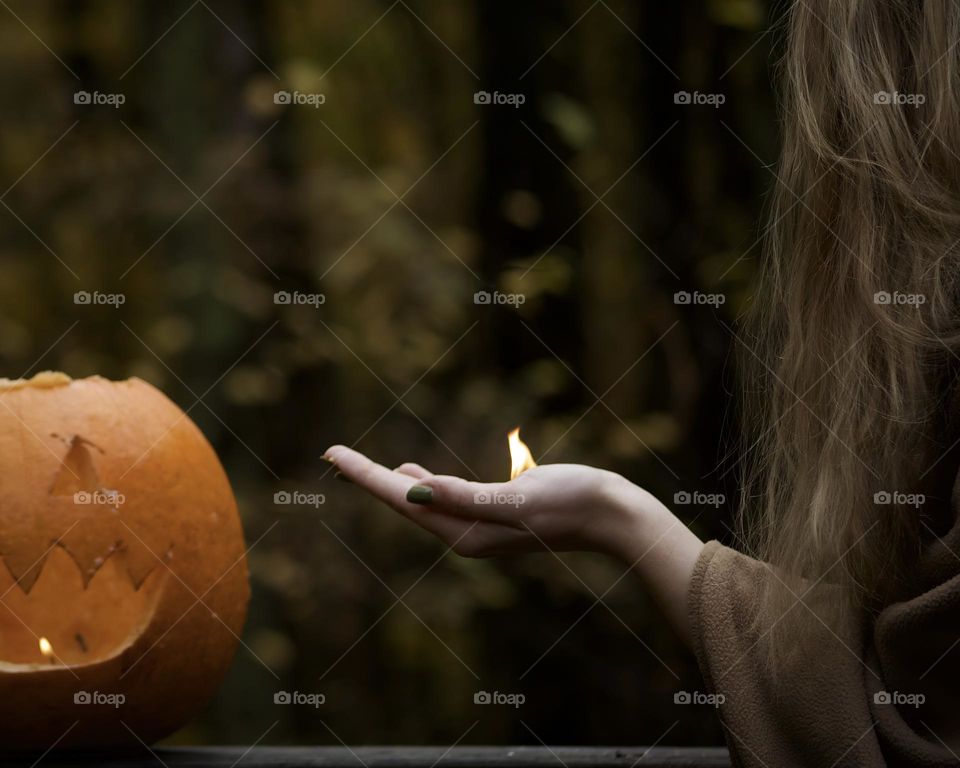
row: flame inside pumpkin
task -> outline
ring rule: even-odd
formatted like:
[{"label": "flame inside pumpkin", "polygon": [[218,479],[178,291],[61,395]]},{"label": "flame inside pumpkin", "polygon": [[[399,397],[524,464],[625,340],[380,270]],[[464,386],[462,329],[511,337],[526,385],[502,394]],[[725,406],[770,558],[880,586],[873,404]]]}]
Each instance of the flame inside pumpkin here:
[{"label": "flame inside pumpkin", "polygon": [[54,658],[54,654],[52,646],[48,639],[45,637],[39,637],[39,649],[44,658],[52,661]]}]

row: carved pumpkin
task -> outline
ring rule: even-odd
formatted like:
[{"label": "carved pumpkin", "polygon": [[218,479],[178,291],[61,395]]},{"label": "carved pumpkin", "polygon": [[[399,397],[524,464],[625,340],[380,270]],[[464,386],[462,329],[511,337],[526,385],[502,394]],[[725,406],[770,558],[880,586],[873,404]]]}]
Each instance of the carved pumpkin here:
[{"label": "carved pumpkin", "polygon": [[29,380],[0,380],[0,592],[0,741],[6,748],[149,743],[177,729],[211,698],[230,664],[245,617],[249,593],[243,536],[232,490],[214,451],[188,416],[154,387],[136,378],[116,383],[97,377],[74,381],[60,373],[42,373]]}]

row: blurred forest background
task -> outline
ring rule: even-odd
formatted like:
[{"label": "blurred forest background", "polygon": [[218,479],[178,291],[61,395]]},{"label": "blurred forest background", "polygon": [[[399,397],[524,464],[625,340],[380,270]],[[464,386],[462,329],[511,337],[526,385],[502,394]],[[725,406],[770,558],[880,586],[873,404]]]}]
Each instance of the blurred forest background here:
[{"label": "blurred forest background", "polygon": [[[693,659],[670,633],[634,578],[600,556],[544,554],[504,561],[465,561],[329,473],[319,456],[333,442],[352,444],[390,466],[414,460],[435,471],[492,480],[508,474],[506,432],[517,424],[539,462],[585,462],[619,471],[671,504],[677,491],[727,494],[725,504],[673,507],[703,538],[724,538],[736,492],[733,358],[737,317],[749,301],[764,199],[779,144],[771,70],[776,11],[760,0],[694,0],[667,4],[626,0],[300,0],[254,1],[6,0],[0,10],[0,98],[4,111],[0,159],[0,360],[6,377],[59,368],[72,375],[139,376],[162,388],[194,418],[221,455],[238,496],[248,542],[253,594],[244,642],[220,695],[202,716],[170,740],[177,743],[483,743],[649,744],[722,743],[712,708],[674,705],[674,692],[704,689]],[[277,690],[324,693],[322,708],[274,705]],[[473,703],[480,690],[525,694],[520,708]],[[275,505],[274,493],[294,490],[325,495],[321,505]],[[676,304],[678,290],[723,294],[721,306]],[[123,306],[75,304],[77,291],[124,295]],[[474,103],[478,91],[524,95],[522,106]],[[678,91],[723,94],[723,105],[674,103]],[[523,295],[522,305],[474,303],[478,290]],[[279,91],[323,95],[323,105],[275,103]],[[76,92],[123,95],[123,105],[74,103]],[[324,296],[322,305],[275,303],[277,291]]]}]

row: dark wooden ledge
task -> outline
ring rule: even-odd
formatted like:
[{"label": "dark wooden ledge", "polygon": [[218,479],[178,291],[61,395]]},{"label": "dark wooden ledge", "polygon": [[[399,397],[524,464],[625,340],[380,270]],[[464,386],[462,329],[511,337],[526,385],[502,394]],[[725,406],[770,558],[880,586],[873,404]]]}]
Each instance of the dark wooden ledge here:
[{"label": "dark wooden ledge", "polygon": [[[485,747],[359,747],[348,749],[340,747],[258,747],[251,749],[239,747],[168,748],[132,756],[110,757],[93,753],[48,753],[40,763],[45,768],[156,768],[161,765],[171,768],[282,768],[431,768],[442,766],[446,768],[729,768],[730,764],[726,749],[721,748],[631,747]],[[6,766],[30,766],[37,756],[30,759],[3,759],[0,763]]]}]

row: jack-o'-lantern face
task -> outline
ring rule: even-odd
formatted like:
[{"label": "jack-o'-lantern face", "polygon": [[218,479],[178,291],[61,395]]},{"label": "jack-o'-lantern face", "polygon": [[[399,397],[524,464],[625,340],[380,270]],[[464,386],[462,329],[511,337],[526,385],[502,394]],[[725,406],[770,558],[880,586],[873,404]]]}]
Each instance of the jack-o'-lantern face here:
[{"label": "jack-o'-lantern face", "polygon": [[242,531],[231,489],[213,450],[186,415],[153,387],[137,379],[113,383],[98,377],[74,381],[61,374],[42,374],[27,381],[0,380],[0,553],[5,567],[0,567],[0,737],[6,745],[46,747],[63,736],[62,745],[122,743],[136,738],[148,743],[179,727],[213,694],[229,663],[245,618],[248,588]]}]

